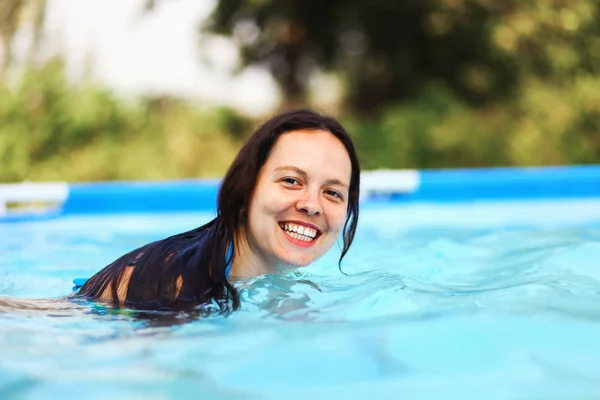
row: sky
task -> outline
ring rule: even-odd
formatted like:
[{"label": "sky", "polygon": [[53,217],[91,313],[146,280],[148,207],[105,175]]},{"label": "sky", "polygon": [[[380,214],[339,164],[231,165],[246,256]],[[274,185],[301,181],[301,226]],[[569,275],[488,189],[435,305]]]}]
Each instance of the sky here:
[{"label": "sky", "polygon": [[69,76],[75,81],[87,78],[111,88],[123,95],[154,94],[167,94],[191,99],[207,104],[230,105],[249,115],[262,115],[275,108],[279,98],[276,84],[267,72],[259,68],[247,69],[237,76],[234,72],[239,65],[238,51],[234,43],[228,39],[199,33],[199,24],[207,18],[215,5],[214,0],[179,0],[157,1],[155,9],[149,12],[143,13],[144,0],[48,0],[47,5],[43,44],[46,52],[50,54],[61,53],[65,59]]}]

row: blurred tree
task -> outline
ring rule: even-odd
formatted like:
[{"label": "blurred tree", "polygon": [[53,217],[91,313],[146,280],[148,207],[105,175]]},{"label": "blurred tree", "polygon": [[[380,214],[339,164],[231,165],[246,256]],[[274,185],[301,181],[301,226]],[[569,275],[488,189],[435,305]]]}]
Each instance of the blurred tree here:
[{"label": "blurred tree", "polygon": [[290,1],[250,0],[219,0],[210,21],[204,29],[210,32],[231,36],[241,48],[244,65],[265,64],[280,85],[287,103],[293,105],[304,103],[309,78],[318,68],[338,72],[346,84],[348,102],[353,110],[368,113],[388,104],[412,98],[431,82],[441,82],[451,89],[458,99],[474,105],[482,105],[502,99],[515,92],[526,73],[555,79],[554,73],[583,67],[591,71],[598,66],[596,58],[590,58],[589,46],[599,47],[598,42],[590,43],[588,35],[598,33],[600,2],[593,0],[558,0],[549,2],[525,0],[372,0],[312,0]]},{"label": "blurred tree", "polygon": [[559,84],[569,83],[568,79],[578,75],[597,74],[600,70],[600,3],[596,0],[567,0],[541,1],[507,0],[500,7],[496,7],[497,18],[491,31],[493,41],[498,49],[515,61],[523,75],[535,77]]},{"label": "blurred tree", "polygon": [[2,69],[6,69],[10,65],[12,58],[12,39],[17,29],[20,12],[26,0],[5,0],[0,3],[0,33],[2,41],[3,58],[2,63]]},{"label": "blurred tree", "polygon": [[[431,168],[579,164],[600,163],[600,0],[442,0],[318,1],[219,0],[207,30],[232,36],[242,50],[244,64],[266,64],[287,94],[286,107],[304,104],[315,71],[331,71],[344,81],[346,96],[340,118],[355,140],[364,168]],[[96,84],[69,82],[61,58],[32,63],[30,57],[11,79],[0,74],[0,181],[142,179],[221,176],[255,123],[226,108],[198,108],[196,104],[166,97],[125,99]],[[6,48],[4,62],[8,67],[14,37],[23,31],[33,38],[30,56],[35,56],[35,44],[43,21],[45,0],[0,0],[0,39]],[[151,12],[159,0],[146,0],[144,12]]]},{"label": "blurred tree", "polygon": [[360,0],[311,0],[280,2],[265,1],[220,0],[208,26],[209,31],[232,36],[241,48],[245,64],[265,63],[281,86],[287,100],[292,103],[303,102],[309,76],[319,67],[340,72],[346,82],[350,104],[354,110],[368,112],[388,103],[413,97],[432,79],[443,81],[463,98],[475,103],[480,103],[502,97],[514,88],[517,80],[516,67],[510,58],[498,51],[491,40],[492,36],[490,30],[497,15],[494,9],[481,1],[397,0],[366,1]]},{"label": "blurred tree", "polygon": [[0,36],[2,48],[0,63],[1,70],[5,70],[12,64],[13,56],[13,48],[12,43],[15,35],[24,21],[30,22],[32,29],[32,45],[30,49],[30,57],[34,55],[36,49],[39,43],[45,14],[46,4],[46,0],[2,0],[0,3]]}]

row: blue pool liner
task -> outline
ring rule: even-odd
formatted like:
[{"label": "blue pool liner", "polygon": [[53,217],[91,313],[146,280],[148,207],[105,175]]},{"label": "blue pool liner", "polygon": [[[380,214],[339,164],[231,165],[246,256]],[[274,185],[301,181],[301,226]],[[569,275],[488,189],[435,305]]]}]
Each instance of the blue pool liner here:
[{"label": "blue pool liner", "polygon": [[569,167],[520,168],[494,168],[450,170],[425,170],[420,172],[421,183],[417,190],[409,195],[391,193],[388,200],[417,201],[462,201],[485,200],[520,200],[527,199],[600,197],[600,166],[573,166]]},{"label": "blue pool liner", "polygon": [[[437,201],[441,202],[456,201],[564,198],[600,197],[600,166],[573,166],[567,167],[522,168],[499,168],[444,170],[427,170],[419,171],[420,183],[412,193],[379,192],[366,199],[376,201]],[[216,209],[216,201],[220,181],[189,180],[185,181],[153,182],[121,182],[74,184],[70,185],[69,196],[63,208],[64,213],[136,212],[161,211],[210,211]]]},{"label": "blue pool liner", "polygon": [[84,213],[113,212],[192,211],[212,210],[216,208],[216,202],[220,181],[216,180],[186,180],[184,181],[147,182],[124,182],[76,183],[69,185],[69,195],[62,209],[64,213],[80,214]]},{"label": "blue pool liner", "polygon": [[[361,202],[445,202],[531,200],[551,198],[561,199],[576,198],[600,198],[600,165],[572,166],[527,168],[498,168],[427,170],[417,171],[417,183],[411,190],[394,190],[394,177],[390,178],[390,190],[382,190],[380,184],[376,192],[363,195]],[[220,180],[211,180],[180,180],[170,181],[75,183],[69,184],[67,198],[59,208],[50,211],[45,215],[0,215],[0,221],[6,222],[49,217],[70,214],[134,213],[161,212],[215,212]],[[398,179],[402,180],[402,175],[398,174]]]}]

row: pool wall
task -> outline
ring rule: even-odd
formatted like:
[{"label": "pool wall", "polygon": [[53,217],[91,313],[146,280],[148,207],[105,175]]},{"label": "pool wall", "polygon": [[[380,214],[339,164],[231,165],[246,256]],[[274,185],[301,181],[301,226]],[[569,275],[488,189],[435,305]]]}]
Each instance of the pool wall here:
[{"label": "pool wall", "polygon": [[[548,198],[581,198],[600,197],[600,165],[572,166],[527,168],[502,168],[423,170],[381,170],[364,172],[361,179],[361,201],[410,202],[440,202],[492,200],[517,200]],[[0,185],[0,222],[24,218],[73,214],[208,211],[215,209],[220,180],[216,179],[200,180],[188,180],[156,181],[128,181],[81,183],[25,183]],[[11,207],[11,204],[37,204],[47,202],[49,207]]]}]

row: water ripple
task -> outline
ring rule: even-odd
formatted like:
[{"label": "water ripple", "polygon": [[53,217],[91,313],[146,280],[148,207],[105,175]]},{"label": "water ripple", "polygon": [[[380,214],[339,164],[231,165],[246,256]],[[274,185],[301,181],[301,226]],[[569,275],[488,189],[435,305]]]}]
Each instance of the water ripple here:
[{"label": "water ripple", "polygon": [[[598,392],[600,353],[596,344],[600,330],[600,228],[596,225],[525,226],[421,227],[404,228],[390,224],[379,230],[368,220],[341,266],[345,274],[338,270],[336,249],[315,264],[285,276],[269,275],[238,282],[243,308],[230,316],[170,314],[141,315],[64,300],[74,277],[87,277],[129,247],[167,233],[159,227],[169,226],[177,231],[190,221],[190,216],[156,218],[151,224],[140,217],[129,216],[113,225],[103,219],[61,220],[51,223],[12,224],[10,234],[0,225],[0,393],[30,399],[57,397],[86,390],[104,398],[123,392],[132,398],[181,398],[193,391],[198,397],[220,398],[325,397],[384,397],[394,392],[412,398],[477,398],[495,388],[487,398],[587,397]],[[389,218],[401,224],[402,215]],[[97,229],[80,229],[89,224]]]}]

